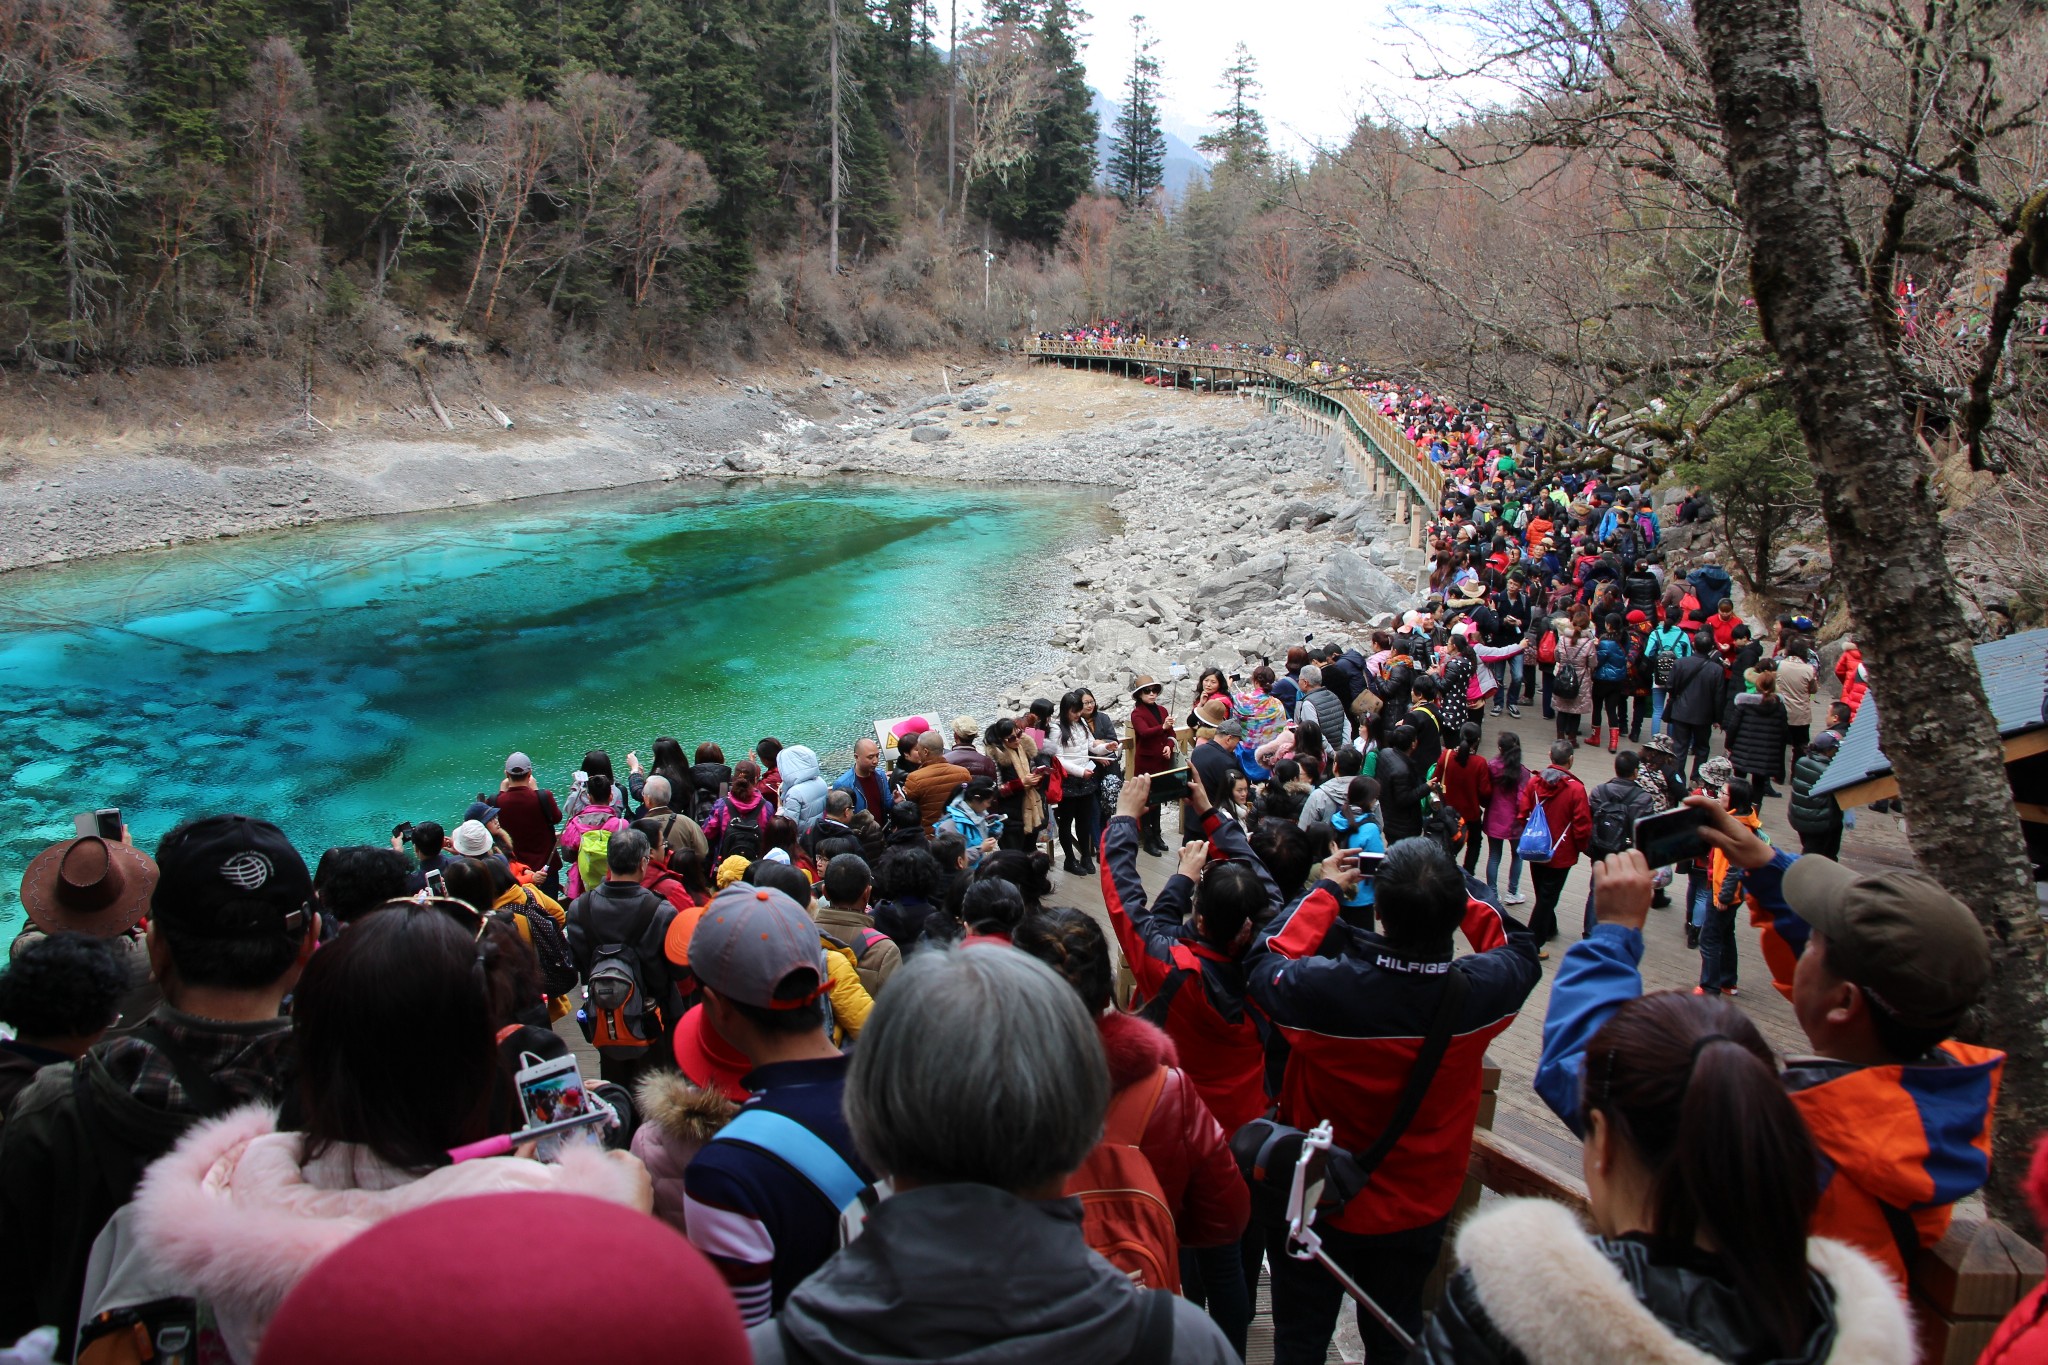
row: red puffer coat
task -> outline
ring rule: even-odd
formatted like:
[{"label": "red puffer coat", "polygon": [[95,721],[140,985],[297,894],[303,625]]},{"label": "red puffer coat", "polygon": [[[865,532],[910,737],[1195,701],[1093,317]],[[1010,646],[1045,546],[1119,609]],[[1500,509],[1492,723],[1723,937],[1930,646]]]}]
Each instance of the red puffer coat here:
[{"label": "red puffer coat", "polygon": [[1249,1193],[1228,1146],[1227,1137],[1179,1066],[1174,1044],[1164,1031],[1135,1016],[1111,1013],[1097,1019],[1115,1092],[1147,1080],[1160,1066],[1168,1067],[1166,1081],[1139,1146],[1158,1178],[1175,1217],[1176,1231],[1182,1247],[1219,1246],[1239,1239],[1249,1219]]}]

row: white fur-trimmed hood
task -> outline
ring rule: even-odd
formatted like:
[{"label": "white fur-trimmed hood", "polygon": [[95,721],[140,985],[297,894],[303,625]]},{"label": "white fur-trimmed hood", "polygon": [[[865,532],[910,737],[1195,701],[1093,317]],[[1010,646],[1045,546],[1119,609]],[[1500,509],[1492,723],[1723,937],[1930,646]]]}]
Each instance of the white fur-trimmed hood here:
[{"label": "white fur-trimmed hood", "polygon": [[638,1160],[623,1152],[606,1152],[592,1143],[571,1143],[555,1165],[511,1157],[474,1160],[432,1170],[417,1180],[389,1190],[325,1190],[307,1183],[301,1169],[302,1136],[277,1132],[275,1110],[255,1105],[197,1125],[146,1172],[135,1197],[136,1240],[156,1265],[188,1284],[195,1295],[258,1333],[288,1292],[320,1259],[378,1221],[442,1200],[494,1193],[536,1190],[584,1195],[646,1211],[649,1207],[648,1182]]},{"label": "white fur-trimmed hood", "polygon": [[[1548,1200],[1512,1197],[1467,1220],[1456,1239],[1457,1260],[1469,1270],[1490,1322],[1535,1365],[1575,1365],[1579,1362],[1615,1361],[1639,1365],[1714,1365],[1715,1358],[1678,1339],[1636,1297],[1618,1269],[1592,1243],[1570,1209]],[[1824,1238],[1809,1238],[1809,1263],[1831,1283],[1836,1299],[1836,1338],[1828,1359],[1831,1365],[1913,1365],[1917,1355],[1912,1323],[1892,1279],[1869,1258],[1845,1244]]]}]

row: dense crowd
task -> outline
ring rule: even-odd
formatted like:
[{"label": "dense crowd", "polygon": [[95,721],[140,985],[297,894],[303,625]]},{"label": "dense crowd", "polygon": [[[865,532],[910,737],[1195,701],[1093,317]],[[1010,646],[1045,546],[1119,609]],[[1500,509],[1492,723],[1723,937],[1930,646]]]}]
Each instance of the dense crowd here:
[{"label": "dense crowd", "polygon": [[[620,762],[595,749],[559,784],[517,752],[480,796],[307,862],[274,825],[242,814],[188,820],[149,853],[88,834],[46,849],[22,880],[27,915],[0,997],[0,1334],[29,1359],[427,1359],[555,1360],[580,1323],[609,1354],[708,1361],[1230,1362],[1242,1358],[1262,1274],[1283,1365],[1323,1362],[1346,1291],[1288,1224],[1288,1184],[1305,1132],[1328,1123],[1336,1146],[1314,1215],[1321,1252],[1386,1314],[1359,1313],[1371,1361],[1911,1361],[1903,1269],[1986,1179],[2001,1053],[1956,1041],[1991,966],[1975,917],[1930,878],[1839,866],[1843,812],[1815,795],[1865,685],[1853,646],[1824,673],[1805,617],[1754,630],[1717,565],[1667,563],[1652,500],[1563,468],[1540,432],[1523,439],[1427,394],[1387,388],[1384,401],[1449,472],[1427,595],[1347,642],[1302,642],[1277,667],[1203,670],[1185,715],[1148,676],[1105,705],[1083,688],[994,720],[902,721],[829,776],[814,748],[766,737],[739,755],[666,736]],[[1453,1275],[1430,1289],[1466,1177],[1486,1051],[1541,982],[1568,873],[1584,857],[1596,866],[1579,933],[1554,969],[1535,1090],[1583,1140],[1592,1232],[1542,1200],[1490,1201],[1456,1228]],[[1811,1054],[1779,1058],[1737,1006],[1735,935],[1746,908]],[[1644,994],[1644,927],[1682,874],[1698,989]],[[1699,814],[1703,854],[1657,869],[1634,846],[1635,820],[1683,805]],[[1486,720],[1540,704],[1556,731],[1539,763]],[[1802,852],[1771,847],[1757,814],[1783,783]],[[1614,776],[1590,789],[1574,767],[1605,743]],[[596,1079],[569,1061],[575,1029],[598,1055]]]}]

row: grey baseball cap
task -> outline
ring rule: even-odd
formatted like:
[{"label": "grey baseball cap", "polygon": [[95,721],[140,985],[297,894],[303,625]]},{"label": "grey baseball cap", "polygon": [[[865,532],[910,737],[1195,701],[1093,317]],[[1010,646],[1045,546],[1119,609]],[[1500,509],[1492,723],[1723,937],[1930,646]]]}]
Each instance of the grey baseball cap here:
[{"label": "grey baseball cap", "polygon": [[1985,931],[1969,908],[1936,882],[1920,873],[1900,871],[1864,876],[1816,854],[1795,858],[1782,880],[1784,901],[1824,939],[1826,966],[1833,975],[1860,986],[1909,1027],[1951,1030],[1980,996],[1990,976],[1992,959]]},{"label": "grey baseball cap", "polygon": [[519,776],[530,774],[533,769],[532,762],[528,755],[523,752],[513,752],[507,758],[504,769],[508,775]]},{"label": "grey baseball cap", "polygon": [[706,908],[690,941],[690,967],[703,985],[725,998],[761,1009],[798,1009],[813,1003],[824,990],[829,976],[817,928],[804,909],[782,891],[737,882],[720,892]]}]

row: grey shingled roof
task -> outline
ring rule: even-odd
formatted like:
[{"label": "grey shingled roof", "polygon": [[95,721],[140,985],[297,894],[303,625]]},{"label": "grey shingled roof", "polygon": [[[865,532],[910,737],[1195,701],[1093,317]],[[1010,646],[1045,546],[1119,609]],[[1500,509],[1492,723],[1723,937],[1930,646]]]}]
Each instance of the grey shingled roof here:
[{"label": "grey shingled roof", "polygon": [[[2043,727],[2044,683],[2048,683],[2048,629],[2036,629],[1974,647],[1974,656],[2002,738]],[[1826,795],[1891,771],[1880,746],[1878,711],[1874,695],[1865,698],[1835,760],[1814,788],[1814,795]]]}]

